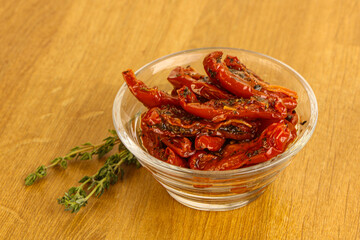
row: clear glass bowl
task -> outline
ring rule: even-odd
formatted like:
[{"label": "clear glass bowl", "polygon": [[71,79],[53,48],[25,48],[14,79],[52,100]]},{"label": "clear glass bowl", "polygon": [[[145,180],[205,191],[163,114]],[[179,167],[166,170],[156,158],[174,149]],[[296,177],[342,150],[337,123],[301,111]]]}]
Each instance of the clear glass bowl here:
[{"label": "clear glass bowl", "polygon": [[114,101],[113,110],[113,120],[116,131],[124,145],[134,154],[142,165],[151,172],[154,177],[168,192],[175,200],[187,206],[195,209],[213,211],[224,211],[241,207],[251,202],[260,196],[266,188],[290,162],[292,157],[303,148],[310,138],[316,125],[318,114],[317,101],[311,88],[304,78],[289,66],[271,57],[258,53],[246,50],[230,48],[202,48],[179,52],[162,57],[142,67],[134,74],[148,86],[158,86],[161,90],[169,91],[173,88],[166,78],[171,70],[177,66],[185,66],[190,65],[199,72],[205,74],[202,63],[204,57],[212,51],[223,51],[224,55],[228,54],[236,56],[249,68],[266,81],[274,85],[284,86],[297,92],[299,97],[296,110],[300,117],[300,121],[308,121],[303,125],[297,125],[298,136],[295,142],[282,154],[266,162],[249,167],[224,171],[202,171],[183,168],[168,164],[151,156],[142,145],[138,135],[139,131],[140,114],[147,109],[132,95],[124,83],[119,90]]}]

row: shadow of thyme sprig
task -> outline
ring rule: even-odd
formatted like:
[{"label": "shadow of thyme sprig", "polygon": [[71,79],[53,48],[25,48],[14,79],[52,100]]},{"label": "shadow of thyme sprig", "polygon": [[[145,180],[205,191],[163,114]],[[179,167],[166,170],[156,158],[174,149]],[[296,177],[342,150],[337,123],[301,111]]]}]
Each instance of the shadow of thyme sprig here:
[{"label": "shadow of thyme sprig", "polygon": [[[70,212],[74,213],[78,212],[81,208],[85,206],[90,198],[95,195],[95,196],[100,197],[109,186],[114,184],[118,181],[119,175],[122,180],[124,172],[120,165],[125,164],[134,164],[138,167],[140,167],[139,163],[136,159],[131,152],[129,152],[121,143],[119,146],[119,153],[110,156],[105,163],[103,167],[99,169],[97,173],[91,176],[85,176],[78,182],[82,184],[77,187],[72,187],[65,193],[63,197],[58,199],[58,203],[65,206],[65,210],[72,211]],[[85,190],[85,185],[89,185],[89,187]]]},{"label": "shadow of thyme sprig", "polygon": [[28,175],[25,179],[25,185],[29,186],[33,184],[37,180],[46,176],[47,174],[47,169],[57,166],[59,166],[66,170],[69,160],[88,160],[92,159],[95,154],[98,158],[102,158],[105,154],[111,151],[113,147],[121,142],[117,135],[115,130],[109,130],[111,136],[107,137],[108,138],[103,139],[103,143],[96,145],[94,145],[88,142],[76,147],[72,148],[69,153],[62,157],[58,157],[52,160],[48,166],[42,165],[36,169],[36,171]]}]

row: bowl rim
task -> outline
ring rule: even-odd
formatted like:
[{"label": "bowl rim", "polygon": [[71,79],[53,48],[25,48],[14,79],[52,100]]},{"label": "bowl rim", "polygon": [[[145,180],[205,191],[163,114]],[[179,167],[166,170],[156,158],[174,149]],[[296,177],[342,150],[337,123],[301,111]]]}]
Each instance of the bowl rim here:
[{"label": "bowl rim", "polygon": [[[237,169],[220,171],[216,171],[196,170],[188,168],[179,167],[160,160],[152,156],[146,151],[138,147],[136,143],[131,139],[125,131],[119,131],[116,122],[116,104],[121,105],[122,98],[118,104],[117,102],[119,97],[128,89],[126,83],[124,82],[118,91],[114,100],[112,116],[115,129],[120,139],[129,150],[131,152],[132,149],[136,148],[149,158],[151,161],[140,159],[158,170],[167,171],[174,173],[189,174],[200,177],[225,177],[251,174],[270,169],[273,167],[282,163],[296,154],[304,147],[311,137],[316,127],[318,116],[318,104],[314,93],[312,89],[305,79],[296,71],[288,65],[270,56],[253,51],[244,49],[227,47],[206,47],[202,48],[197,48],[180,51],[163,56],[152,61],[139,68],[135,73],[136,76],[147,67],[161,61],[178,55],[206,50],[213,51],[229,50],[236,51],[241,51],[262,57],[272,61],[284,67],[295,75],[305,89],[310,101],[310,118],[306,127],[303,136],[294,143],[289,149],[268,161],[251,166]],[[129,142],[131,143],[129,145],[125,144]],[[121,110],[119,114],[121,115]]]}]

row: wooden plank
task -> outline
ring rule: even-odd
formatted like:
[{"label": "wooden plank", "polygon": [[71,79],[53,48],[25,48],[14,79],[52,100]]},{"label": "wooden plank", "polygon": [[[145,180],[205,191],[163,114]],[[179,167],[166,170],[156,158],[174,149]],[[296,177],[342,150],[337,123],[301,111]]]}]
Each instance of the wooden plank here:
[{"label": "wooden plank", "polygon": [[[9,239],[243,239],[360,239],[360,181],[360,163],[358,155],[360,148],[360,96],[360,67],[360,5],[358,1],[288,1],[284,0],[272,1],[87,1],[47,1],[43,0],[11,1],[1,0],[0,9],[0,158],[1,164],[0,187],[0,239]],[[87,141],[96,143],[107,136],[107,130],[112,128],[111,112],[113,99],[122,82],[121,71],[128,68],[137,69],[148,62],[164,55],[181,50],[210,46],[237,47],[256,51],[272,56],[290,65],[306,78],[316,94],[319,106],[319,121],[314,135],[305,148],[294,158],[292,163],[259,199],[244,208],[226,212],[202,212],[185,207],[173,200],[145,169],[127,169],[124,181],[113,187],[98,199],[91,199],[87,207],[75,215],[64,211],[55,201],[83,176],[93,173],[102,165],[101,161],[71,163],[66,171],[55,169],[43,180],[31,187],[25,187],[23,180],[33,169],[66,152],[72,147]]]}]

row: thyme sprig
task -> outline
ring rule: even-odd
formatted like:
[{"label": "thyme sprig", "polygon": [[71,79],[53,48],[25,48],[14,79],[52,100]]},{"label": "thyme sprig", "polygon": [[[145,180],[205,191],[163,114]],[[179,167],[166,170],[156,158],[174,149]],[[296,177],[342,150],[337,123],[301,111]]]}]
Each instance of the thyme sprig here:
[{"label": "thyme sprig", "polygon": [[54,158],[48,166],[42,165],[37,168],[34,172],[28,175],[25,179],[25,185],[29,186],[30,185],[34,184],[35,181],[46,176],[47,174],[47,169],[57,166],[59,166],[66,170],[69,160],[91,160],[95,154],[98,158],[102,158],[105,154],[111,151],[113,147],[121,142],[117,135],[115,130],[109,130],[111,136],[107,137],[108,138],[103,139],[103,143],[96,145],[94,145],[88,142],[76,147],[72,148],[65,156]]},{"label": "thyme sprig", "polygon": [[[90,198],[95,195],[95,196],[100,197],[109,186],[114,184],[118,181],[119,175],[122,180],[124,172],[121,166],[123,163],[130,164],[134,164],[138,167],[140,167],[139,163],[136,159],[131,152],[130,152],[120,143],[119,149],[119,153],[110,156],[105,163],[103,167],[99,169],[97,173],[91,176],[85,176],[78,182],[81,183],[78,187],[72,187],[65,193],[63,197],[58,199],[58,203],[65,206],[65,210],[72,211],[70,212],[74,213],[78,212],[81,208],[85,206]],[[86,184],[90,186],[86,190],[85,188]]]}]

